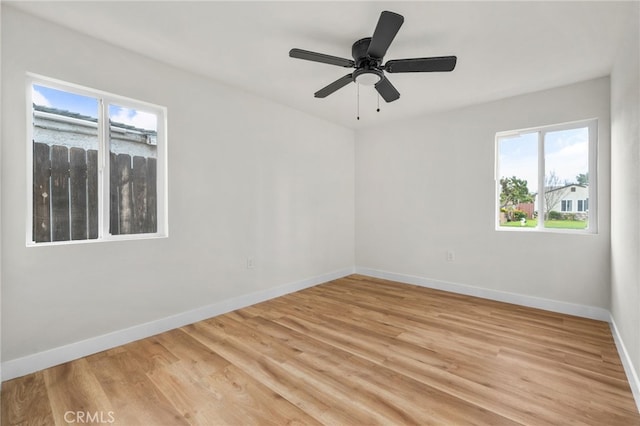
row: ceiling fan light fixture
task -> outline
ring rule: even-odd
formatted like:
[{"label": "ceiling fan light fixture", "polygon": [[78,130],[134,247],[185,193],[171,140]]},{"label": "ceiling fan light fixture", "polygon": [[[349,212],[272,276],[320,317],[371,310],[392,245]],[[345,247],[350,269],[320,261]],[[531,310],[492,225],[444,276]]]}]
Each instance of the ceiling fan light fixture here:
[{"label": "ceiling fan light fixture", "polygon": [[380,74],[372,72],[364,72],[355,76],[355,82],[364,85],[369,86],[373,86],[379,82],[383,78]]}]

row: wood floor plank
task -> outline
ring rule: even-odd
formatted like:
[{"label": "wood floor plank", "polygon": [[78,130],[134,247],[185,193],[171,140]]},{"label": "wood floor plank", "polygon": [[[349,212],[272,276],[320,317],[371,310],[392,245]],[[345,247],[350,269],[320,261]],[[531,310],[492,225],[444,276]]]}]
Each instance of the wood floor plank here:
[{"label": "wood floor plank", "polygon": [[247,425],[251,424],[262,425],[305,424],[309,425],[318,424],[314,419],[258,381],[249,376],[245,372],[230,364],[222,370],[200,377],[188,366],[180,362],[167,367],[159,369],[150,374],[150,378],[160,390],[189,423],[196,425],[217,425],[224,424],[233,425],[240,424]]},{"label": "wood floor plank", "polygon": [[192,375],[192,371],[181,361],[168,366],[156,369],[149,373],[149,378],[171,404],[183,417],[189,424],[216,424],[233,422],[238,420],[233,411],[227,410],[220,410],[219,402],[221,398],[217,392],[208,388],[203,380]]},{"label": "wood floor plank", "polygon": [[1,417],[2,425],[49,425],[54,424],[54,420],[53,413],[47,393],[43,372],[37,372],[23,377],[2,383],[2,396]]},{"label": "wood floor plank", "polygon": [[607,323],[369,277],[353,275],[237,310],[2,384],[2,425],[62,425],[66,410],[110,413],[116,425],[318,425],[411,425],[640,425],[640,417]]},{"label": "wood floor plank", "polygon": [[[337,381],[349,378],[351,393],[366,394],[375,401],[375,406],[384,407],[389,421],[395,424],[429,424],[456,421],[458,415],[466,419],[465,424],[514,424],[505,418],[458,400],[429,386],[377,364],[369,362],[344,351],[337,350],[333,347],[320,345],[318,341],[304,334],[289,330],[285,338],[288,343],[301,348],[301,355],[286,362],[288,366],[296,365],[297,369],[304,369],[306,365],[322,372],[325,376],[330,375]],[[265,321],[262,326],[255,326],[263,333],[269,335],[275,339],[283,338],[284,334],[278,330],[278,325]]]},{"label": "wood floor plank", "polygon": [[159,425],[169,423],[176,425],[189,425],[186,420],[169,402],[150,380],[139,362],[127,352],[122,353],[116,353],[111,356],[90,361],[93,373],[99,381],[113,408],[115,418],[119,424],[148,425]]},{"label": "wood floor plank", "polygon": [[[403,345],[391,346],[387,343],[377,343],[368,336],[359,336],[355,338],[351,333],[343,334],[336,330],[334,325],[325,329],[323,324],[303,320],[299,318],[292,320],[288,318],[283,318],[281,323],[301,333],[310,334],[325,344],[339,348],[361,358],[383,366],[413,379],[417,380],[474,405],[482,407],[488,406],[495,412],[504,417],[526,424],[536,424],[543,416],[542,410],[546,410],[545,405],[534,415],[529,415],[521,412],[522,399],[514,398],[512,394],[499,395],[495,390],[490,397],[486,396],[489,390],[481,383],[477,383],[458,376],[453,373],[456,369],[456,364],[432,352],[418,350],[414,347]],[[509,378],[498,371],[493,373],[501,379]],[[555,418],[555,413],[546,413],[547,418]],[[501,401],[499,405],[494,406],[496,398]]]},{"label": "wood floor plank", "polygon": [[[350,410],[357,423],[407,423],[408,418],[404,412],[390,402],[381,399],[369,388],[358,386],[351,380],[347,383],[344,379],[345,368],[352,358],[351,354],[344,352],[333,350],[321,354],[321,347],[310,345],[306,351],[296,351],[294,356],[283,358],[272,351],[265,351],[262,340],[244,339],[243,334],[247,332],[240,327],[228,327],[228,321],[220,317],[220,322],[216,321],[218,325],[226,323],[226,330],[237,339],[241,339],[247,344],[251,351],[259,352],[275,361],[286,364],[287,372],[305,378],[307,385],[325,394],[330,398],[329,405],[335,408],[341,406],[343,411]],[[370,406],[378,406],[378,411],[371,413],[370,411]],[[277,351],[279,345],[275,346],[271,347]],[[336,374],[331,374],[337,370],[341,370]]]},{"label": "wood floor plank", "polygon": [[[293,374],[290,369],[280,363],[253,351],[250,347],[245,346],[242,341],[220,335],[220,331],[204,321],[190,326],[185,327],[188,333],[210,347],[237,366],[267,386],[298,407],[310,416],[324,424],[343,425],[357,424],[358,416],[355,408],[343,409],[346,403],[336,400],[330,391],[321,391],[310,385],[306,377]],[[372,424],[373,419],[369,418],[368,424]],[[363,416],[368,414],[363,412]]]},{"label": "wood floor plank", "polygon": [[[122,352],[109,352],[109,356],[101,360],[108,362],[114,359],[118,359],[117,353],[124,353],[126,357],[132,360],[140,367],[143,372],[149,372],[159,367],[173,363],[180,359],[160,343],[169,335],[175,338],[173,331],[165,333],[163,340],[163,335],[155,336],[133,342],[126,346],[126,351]],[[97,357],[91,357],[90,360],[95,364],[99,358]],[[176,338],[175,345],[179,345],[180,341]]]},{"label": "wood floor plank", "polygon": [[175,357],[196,376],[205,376],[222,371],[230,365],[228,361],[196,340],[180,329],[176,329],[153,337],[155,340],[165,348]]},{"label": "wood floor plank", "polygon": [[93,373],[86,359],[81,359],[74,362],[70,362],[50,368],[44,371],[45,383],[51,406],[55,424],[62,425],[69,423],[68,419],[77,420],[79,415],[83,419],[89,414],[92,420],[98,420],[95,422],[91,421],[85,422],[90,424],[97,423],[102,419],[111,419],[110,413],[113,413],[113,408],[96,377]]}]

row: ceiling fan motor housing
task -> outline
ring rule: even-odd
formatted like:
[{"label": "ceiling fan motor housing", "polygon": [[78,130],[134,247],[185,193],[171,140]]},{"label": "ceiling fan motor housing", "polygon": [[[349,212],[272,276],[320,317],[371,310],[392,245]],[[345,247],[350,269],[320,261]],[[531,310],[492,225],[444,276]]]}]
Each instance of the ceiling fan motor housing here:
[{"label": "ceiling fan motor housing", "polygon": [[367,55],[368,50],[372,37],[368,37],[359,40],[354,43],[352,47],[352,56],[356,64],[356,68],[352,75],[353,81],[369,85],[373,85],[383,78],[383,73],[381,67],[381,59],[373,58]]},{"label": "ceiling fan motor housing", "polygon": [[367,64],[372,65],[379,67],[381,62],[382,58],[375,58],[368,56],[368,51],[370,43],[372,39],[371,37],[367,37],[359,40],[355,42],[352,46],[352,56],[354,59],[357,68]]}]

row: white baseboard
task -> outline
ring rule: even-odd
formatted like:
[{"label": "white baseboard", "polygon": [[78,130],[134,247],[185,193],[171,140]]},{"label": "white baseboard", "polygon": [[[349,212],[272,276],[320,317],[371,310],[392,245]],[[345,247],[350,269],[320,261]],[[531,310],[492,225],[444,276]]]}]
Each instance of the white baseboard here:
[{"label": "white baseboard", "polygon": [[455,283],[398,273],[378,270],[360,267],[356,267],[355,270],[358,274],[410,284],[472,296],[530,307],[597,320],[609,322],[610,318],[610,314],[607,309],[558,301],[554,300],[519,294]]},{"label": "white baseboard", "polygon": [[1,367],[2,381],[8,380],[25,375],[83,357],[164,332],[274,298],[323,283],[343,277],[354,273],[354,267],[340,270],[289,283],[279,286],[225,300],[199,308],[131,327],[48,350],[23,357],[2,362]]},{"label": "white baseboard", "polygon": [[639,412],[640,412],[640,380],[637,374],[632,361],[627,351],[613,317],[611,314],[609,321],[616,346],[629,383]]}]

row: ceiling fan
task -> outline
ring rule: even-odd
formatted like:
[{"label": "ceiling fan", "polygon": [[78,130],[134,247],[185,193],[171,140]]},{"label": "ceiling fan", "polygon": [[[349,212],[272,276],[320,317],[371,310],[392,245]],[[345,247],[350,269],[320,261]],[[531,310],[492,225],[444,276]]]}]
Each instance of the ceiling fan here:
[{"label": "ceiling fan", "polygon": [[350,83],[354,82],[366,85],[373,85],[382,98],[387,102],[391,102],[399,98],[400,94],[386,77],[384,71],[391,73],[426,72],[448,72],[454,70],[457,60],[456,56],[449,56],[405,59],[391,60],[382,65],[383,58],[404,21],[404,16],[388,11],[382,11],[372,37],[363,38],[355,42],[352,47],[353,60],[305,50],[295,48],[290,50],[289,57],[345,67],[346,68],[356,68],[353,72],[342,77],[313,94],[317,98],[324,98]]}]

